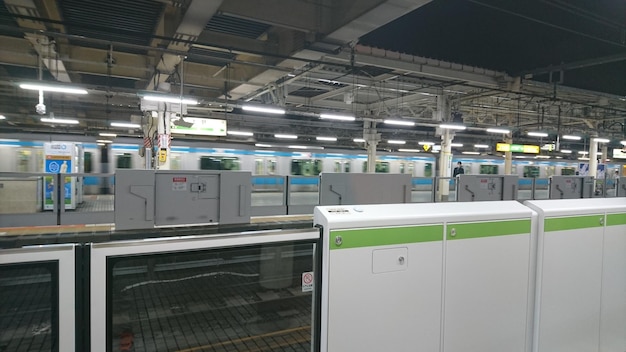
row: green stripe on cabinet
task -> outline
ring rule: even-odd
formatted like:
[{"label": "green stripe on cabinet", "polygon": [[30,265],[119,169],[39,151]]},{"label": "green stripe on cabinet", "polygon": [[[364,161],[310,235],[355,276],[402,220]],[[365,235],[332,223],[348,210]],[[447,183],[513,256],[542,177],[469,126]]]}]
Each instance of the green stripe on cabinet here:
[{"label": "green stripe on cabinet", "polygon": [[607,226],[624,225],[626,225],[626,213],[621,213],[617,214],[607,214]]},{"label": "green stripe on cabinet", "polygon": [[572,230],[588,228],[600,227],[604,226],[604,214],[596,214],[598,215],[580,216],[565,217],[551,218],[546,218],[544,224],[544,232],[557,231]]},{"label": "green stripe on cabinet", "polygon": [[[349,230],[341,230],[331,231],[330,236],[330,250],[378,246],[405,244],[438,241],[443,241],[443,225],[426,225],[424,226],[394,227],[382,228],[373,228]],[[337,237],[340,237],[339,242]]]},{"label": "green stripe on cabinet", "polygon": [[447,239],[452,240],[478,238],[509,235],[524,234],[530,234],[531,228],[531,219],[526,219],[524,220],[491,221],[468,223],[449,223],[447,226]]}]

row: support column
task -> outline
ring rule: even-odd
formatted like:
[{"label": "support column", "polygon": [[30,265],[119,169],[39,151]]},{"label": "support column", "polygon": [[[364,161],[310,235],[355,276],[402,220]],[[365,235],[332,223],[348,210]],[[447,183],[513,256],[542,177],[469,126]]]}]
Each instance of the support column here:
[{"label": "support column", "polygon": [[602,147],[602,154],[601,158],[600,163],[605,163],[608,158],[608,147],[605,143]]},{"label": "support column", "polygon": [[157,161],[158,169],[163,170],[170,170],[170,130],[171,114],[169,111],[165,112],[162,110],[158,112],[158,144]]},{"label": "support column", "polygon": [[377,131],[375,121],[364,121],[364,128],[363,137],[367,144],[367,156],[368,154],[367,163],[367,173],[375,173],[376,160],[377,156],[376,150],[377,148],[377,144],[380,142],[381,136]]},{"label": "support column", "polygon": [[[505,152],[505,167],[504,174],[507,175],[511,175],[512,173],[512,153],[512,151]],[[510,144],[513,142],[511,134],[509,134],[505,139],[505,143]]]},{"label": "support column", "polygon": [[598,147],[598,143],[595,138],[591,138],[590,142],[589,157],[589,176],[591,176],[595,178],[597,175],[598,155],[597,157]]},{"label": "support column", "polygon": [[[443,178],[452,177],[452,160],[451,145],[454,135],[449,129],[444,129],[441,135],[441,150],[439,156],[439,171],[438,176]],[[439,184],[438,201],[448,201],[449,191],[449,179],[440,179]]]}]

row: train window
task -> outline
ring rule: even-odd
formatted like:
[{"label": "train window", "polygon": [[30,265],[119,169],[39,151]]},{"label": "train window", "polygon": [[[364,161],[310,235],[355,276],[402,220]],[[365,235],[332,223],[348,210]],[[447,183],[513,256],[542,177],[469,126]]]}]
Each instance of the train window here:
[{"label": "train window", "polygon": [[562,167],[561,170],[560,174],[563,176],[568,176],[575,175],[576,173],[576,169],[572,167]]},{"label": "train window", "polygon": [[317,159],[313,160],[314,159],[308,159],[304,160],[291,160],[291,175],[311,176],[315,176],[319,175],[322,171],[322,161]]},{"label": "train window", "polygon": [[425,163],[424,168],[424,177],[432,177],[432,163]]},{"label": "train window", "polygon": [[272,175],[276,174],[276,170],[277,162],[275,159],[269,159],[268,158],[266,167],[267,173],[268,175]]},{"label": "train window", "polygon": [[400,173],[403,174],[405,173],[405,165],[404,163],[400,163]]},{"label": "train window", "polygon": [[175,170],[180,170],[181,168],[181,157],[180,155],[176,155],[170,154],[170,169]]},{"label": "train window", "polygon": [[84,152],[84,172],[87,173],[91,173],[93,169],[92,162],[92,153],[90,152]]},{"label": "train window", "polygon": [[546,170],[545,177],[549,177],[555,175],[556,173],[556,168],[553,166],[548,166],[544,169]]},{"label": "train window", "polygon": [[264,160],[262,159],[255,159],[255,175],[264,175]]},{"label": "train window", "polygon": [[345,173],[349,173],[350,171],[350,162],[345,162],[344,165],[344,171]]},{"label": "train window", "polygon": [[523,171],[523,177],[528,178],[534,178],[539,177],[540,173],[540,168],[536,166],[524,166]]},{"label": "train window", "polygon": [[200,156],[200,170],[240,170],[240,165],[239,158],[233,157],[220,157]]},{"label": "train window", "polygon": [[412,162],[408,164],[408,172],[412,177],[414,173],[414,166],[413,162]]},{"label": "train window", "polygon": [[342,166],[340,161],[335,161],[334,168],[334,172],[339,173],[342,171]]},{"label": "train window", "polygon": [[29,150],[19,150],[17,154],[18,164],[17,171],[20,172],[30,172],[31,151]]},{"label": "train window", "polygon": [[[385,162],[377,161],[375,167],[375,172],[378,173],[389,173],[390,171],[390,167],[389,162]],[[363,172],[367,172],[367,162],[366,160],[363,164]]]},{"label": "train window", "polygon": [[497,165],[480,165],[480,174],[498,174],[499,168],[499,166]]},{"label": "train window", "polygon": [[119,169],[131,169],[132,167],[132,158],[130,154],[129,153],[125,153],[116,156],[116,168]]}]

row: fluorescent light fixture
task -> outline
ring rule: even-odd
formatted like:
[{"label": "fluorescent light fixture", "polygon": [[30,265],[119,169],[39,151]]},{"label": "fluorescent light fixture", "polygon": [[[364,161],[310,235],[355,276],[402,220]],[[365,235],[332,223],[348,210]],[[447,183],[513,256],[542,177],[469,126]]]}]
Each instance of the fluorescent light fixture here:
[{"label": "fluorescent light fixture", "polygon": [[463,151],[462,154],[471,155],[480,155],[480,153],[479,152],[469,151]]},{"label": "fluorescent light fixture", "polygon": [[451,147],[463,147],[463,144],[461,143],[451,143],[451,145],[450,143]]},{"label": "fluorescent light fixture", "polygon": [[333,142],[337,141],[337,138],[335,137],[325,137],[320,136],[316,137],[316,140],[321,141],[329,141]]},{"label": "fluorescent light fixture", "polygon": [[603,138],[595,138],[595,141],[599,143],[609,143],[610,141],[609,139]]},{"label": "fluorescent light fixture", "polygon": [[582,139],[582,137],[581,136],[571,135],[563,135],[562,138],[568,140],[574,140],[578,141]]},{"label": "fluorescent light fixture", "polygon": [[117,137],[117,134],[111,133],[99,133],[99,136],[106,137],[115,137],[113,138]]},{"label": "fluorescent light fixture", "polygon": [[307,147],[305,146],[295,145],[292,145],[288,146],[288,148],[293,149],[307,149]]},{"label": "fluorescent light fixture", "polygon": [[406,144],[406,141],[400,140],[388,140],[387,143],[392,144],[399,144],[401,145]]},{"label": "fluorescent light fixture", "polygon": [[477,148],[489,148],[489,146],[488,145],[480,144],[475,144],[474,147]]},{"label": "fluorescent light fixture", "polygon": [[384,120],[385,125],[386,124],[394,125],[409,126],[415,126],[415,122],[403,120],[397,120],[388,119]]},{"label": "fluorescent light fixture", "polygon": [[590,153],[587,151],[578,151],[578,154],[585,155]]},{"label": "fluorescent light fixture", "polygon": [[486,132],[495,133],[507,134],[511,132],[509,129],[497,128],[487,128]]},{"label": "fluorescent light fixture", "polygon": [[21,89],[42,91],[63,93],[76,94],[81,94],[83,95],[88,94],[88,91],[82,88],[67,86],[57,85],[53,85],[30,83],[23,83],[19,85]]},{"label": "fluorescent light fixture", "polygon": [[299,137],[295,135],[279,134],[275,134],[274,136],[275,138],[286,139],[296,139]]},{"label": "fluorescent light fixture", "polygon": [[74,119],[70,119],[52,118],[40,118],[41,122],[57,124],[79,124],[79,121]]},{"label": "fluorescent light fixture", "polygon": [[353,142],[360,143],[366,142],[365,141],[365,139],[359,138],[355,138],[354,137]]},{"label": "fluorescent light fixture", "polygon": [[272,146],[273,145],[258,143],[256,143],[255,146],[258,147],[262,147],[271,148]]},{"label": "fluorescent light fixture", "polygon": [[419,145],[427,145],[432,146],[436,144],[433,142],[423,141],[418,142]]},{"label": "fluorescent light fixture", "polygon": [[96,140],[97,143],[112,143],[112,141],[110,140]]},{"label": "fluorescent light fixture", "polygon": [[286,114],[286,110],[278,108],[271,107],[267,107],[255,106],[246,105],[241,108],[245,111],[256,112],[282,115]]},{"label": "fluorescent light fixture", "polygon": [[591,160],[587,157],[579,157],[578,160]]},{"label": "fluorescent light fixture", "polygon": [[417,153],[422,152],[418,149],[398,149],[399,153],[400,152]]},{"label": "fluorescent light fixture", "polygon": [[113,127],[130,128],[139,128],[142,127],[138,124],[122,122],[112,122],[109,124]]},{"label": "fluorescent light fixture", "polygon": [[0,120],[3,120],[7,118],[3,115],[0,115]]},{"label": "fluorescent light fixture", "polygon": [[197,105],[198,101],[194,99],[184,98],[174,96],[166,95],[143,95],[142,98],[149,101],[165,102],[170,103],[179,103],[191,105]]},{"label": "fluorescent light fixture", "polygon": [[254,134],[253,132],[239,131],[228,130],[227,133],[228,135],[245,136],[253,136]]},{"label": "fluorescent light fixture", "polygon": [[461,130],[465,130],[467,127],[463,125],[451,124],[440,124],[439,127],[443,129],[448,129]]},{"label": "fluorescent light fixture", "polygon": [[541,159],[550,159],[550,156],[544,155],[538,155],[534,158]]},{"label": "fluorescent light fixture", "polygon": [[103,146],[106,144],[104,143],[97,143],[98,146]]},{"label": "fluorescent light fixture", "polygon": [[559,151],[562,153],[567,154],[571,154],[572,152],[572,150],[563,149]]},{"label": "fluorescent light fixture", "polygon": [[320,114],[320,116],[321,119],[327,119],[343,121],[355,121],[356,118],[353,116],[343,115],[331,114],[325,113]]},{"label": "fluorescent light fixture", "polygon": [[548,133],[542,132],[527,132],[528,137],[529,136],[538,137],[548,137],[549,135]]}]

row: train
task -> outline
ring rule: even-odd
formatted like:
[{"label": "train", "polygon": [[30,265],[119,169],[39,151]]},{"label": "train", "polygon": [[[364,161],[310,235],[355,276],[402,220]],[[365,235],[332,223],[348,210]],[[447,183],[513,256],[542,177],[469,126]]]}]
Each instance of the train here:
[{"label": "train", "polygon": [[[367,156],[364,149],[291,149],[287,147],[263,147],[246,144],[175,140],[171,146],[170,161],[170,168],[174,170],[237,170],[250,171],[253,176],[316,176],[323,172],[358,173],[367,171]],[[97,142],[101,137],[62,135],[54,135],[0,134],[0,156],[1,154],[0,172],[41,173],[44,165],[43,144],[50,141],[70,141],[82,145],[84,173],[113,173],[118,169],[144,169],[145,161],[140,154],[143,144],[142,138],[117,138],[106,144]],[[392,173],[409,174],[414,177],[436,177],[438,154],[430,152],[410,153],[379,151],[375,168],[377,173]],[[540,159],[533,156],[513,159],[512,174],[525,178],[545,178],[556,175],[575,175],[584,161],[561,159]],[[474,174],[499,175],[504,173],[504,158],[499,155],[453,155],[452,163],[462,162],[465,174]],[[613,161],[604,165],[605,175],[626,175],[626,163]]]}]

